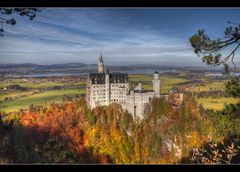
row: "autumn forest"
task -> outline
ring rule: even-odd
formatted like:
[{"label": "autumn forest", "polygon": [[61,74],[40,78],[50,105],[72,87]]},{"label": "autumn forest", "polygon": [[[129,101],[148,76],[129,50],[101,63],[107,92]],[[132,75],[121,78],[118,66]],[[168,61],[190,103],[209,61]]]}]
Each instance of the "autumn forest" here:
[{"label": "autumn forest", "polygon": [[180,9],[170,8],[138,9],[122,8],[118,9],[64,8],[0,8],[0,164],[139,164],[240,164],[240,65],[239,61],[240,37],[239,9]]}]

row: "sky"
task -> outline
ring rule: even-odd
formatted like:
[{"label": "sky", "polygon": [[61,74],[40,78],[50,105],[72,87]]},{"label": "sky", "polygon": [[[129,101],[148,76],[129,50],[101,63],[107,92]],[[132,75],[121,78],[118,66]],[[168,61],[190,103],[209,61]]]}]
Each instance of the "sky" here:
[{"label": "sky", "polygon": [[0,37],[0,64],[13,63],[57,64],[62,63],[83,63],[96,64],[100,53],[102,51],[104,62],[110,65],[154,64],[160,65],[177,66],[204,66],[199,58],[193,51],[189,42],[189,37],[193,35],[199,29],[203,29],[212,36],[223,36],[228,21],[239,23],[240,19],[240,8],[136,8],[45,8],[37,13],[36,18],[32,21],[25,17],[15,16],[17,24],[13,26],[9,25],[4,25],[5,32],[3,37]]}]

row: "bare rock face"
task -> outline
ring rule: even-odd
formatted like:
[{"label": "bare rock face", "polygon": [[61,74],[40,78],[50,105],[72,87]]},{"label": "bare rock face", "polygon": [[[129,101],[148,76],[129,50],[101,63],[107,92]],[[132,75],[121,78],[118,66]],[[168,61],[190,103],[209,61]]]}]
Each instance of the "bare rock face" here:
[{"label": "bare rock face", "polygon": [[0,164],[6,164],[13,163],[14,161],[14,134],[12,129],[13,123],[13,121],[12,121],[7,125],[5,126],[2,121],[1,114],[0,116]]}]

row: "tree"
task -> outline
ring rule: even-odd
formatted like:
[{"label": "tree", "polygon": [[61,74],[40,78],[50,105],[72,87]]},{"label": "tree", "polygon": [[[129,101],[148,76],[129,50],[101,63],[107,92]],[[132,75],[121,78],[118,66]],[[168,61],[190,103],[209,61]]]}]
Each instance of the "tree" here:
[{"label": "tree", "polygon": [[[230,26],[226,27],[224,35],[222,38],[218,38],[218,37],[213,39],[205,33],[204,29],[198,31],[198,32],[189,38],[191,45],[194,49],[194,51],[198,56],[202,58],[203,63],[205,63],[208,65],[214,66],[223,65],[225,70],[224,73],[228,75],[230,71],[227,62],[231,61],[235,68],[236,70],[236,66],[234,62],[234,59],[236,51],[239,50],[240,44],[240,24],[235,26],[234,25],[236,24],[229,22]],[[232,49],[231,50],[226,56],[222,55],[223,51],[228,49]]]},{"label": "tree", "polygon": [[9,18],[6,16],[10,16],[14,14],[15,14],[25,17],[30,18],[28,19],[32,20],[36,17],[36,13],[40,11],[39,9],[35,8],[0,8],[0,15],[1,13],[0,20],[1,25],[0,32],[0,36],[3,36],[3,32],[4,32],[3,26],[4,24],[15,25],[17,22],[15,18]]},{"label": "tree", "polygon": [[207,142],[202,148],[198,148],[194,149],[193,150],[189,159],[191,161],[189,162],[200,164],[239,164],[240,160],[240,148],[239,150],[240,141],[239,136],[229,136],[229,137],[222,139],[220,142],[216,143],[215,143],[211,141]]},{"label": "tree", "polygon": [[235,97],[240,97],[240,77],[233,77],[232,79],[227,82],[226,86],[226,90],[227,94],[232,96]]},{"label": "tree", "polygon": [[0,113],[0,116],[0,150],[0,164],[7,163],[11,163],[13,162],[15,157],[14,156],[15,150],[13,146],[14,144],[14,133],[12,129],[13,127],[13,123],[12,119],[11,122],[7,125],[3,123],[2,118]]},{"label": "tree", "polygon": [[[202,58],[203,63],[205,63],[208,65],[212,66],[216,66],[223,65],[224,67],[224,74],[230,75],[230,68],[227,62],[231,61],[234,66],[234,67],[236,71],[236,66],[234,62],[235,53],[239,50],[240,44],[240,24],[237,24],[229,22],[230,26],[226,27],[224,35],[222,38],[217,38],[213,39],[208,36],[203,29],[198,31],[197,33],[190,37],[189,41],[194,49],[194,51],[198,56]],[[230,79],[226,85],[226,93],[231,96],[238,97],[239,97],[240,93],[240,80],[239,76],[235,76]],[[225,56],[222,55],[222,52],[226,50],[227,53],[228,49],[230,49],[230,52]],[[232,25],[236,25],[235,27]]]}]

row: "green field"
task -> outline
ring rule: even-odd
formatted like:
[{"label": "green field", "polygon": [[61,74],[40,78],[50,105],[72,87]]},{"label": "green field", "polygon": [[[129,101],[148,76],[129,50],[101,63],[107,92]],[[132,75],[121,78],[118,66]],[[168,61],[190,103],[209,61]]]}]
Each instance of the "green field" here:
[{"label": "green field", "polygon": [[198,86],[194,88],[190,90],[196,92],[208,91],[212,90],[223,89],[223,90],[225,89],[225,85],[227,81],[218,81],[214,82],[205,84],[207,85],[201,86],[203,85],[199,86]]},{"label": "green field", "polygon": [[[214,98],[208,97],[210,98],[196,98],[196,102],[197,100],[198,104],[202,104],[205,109],[220,110],[222,110],[226,104],[233,104],[238,103],[239,100],[236,98],[225,98],[227,97]],[[191,88],[190,91],[193,92],[197,93],[205,91],[217,90],[221,90],[224,91],[225,89],[225,85],[227,81],[228,80],[223,81],[219,80],[216,80],[210,83],[205,83],[205,85],[196,85],[196,86]]]},{"label": "green field", "polygon": [[[160,92],[161,94],[166,93],[171,89],[177,84],[186,82],[187,80],[182,78],[170,76],[160,76]],[[151,75],[129,75],[130,85],[137,85],[139,81],[141,81],[145,89],[152,89],[152,82],[153,76]]]},{"label": "green field", "polygon": [[223,109],[225,104],[235,104],[239,102],[239,99],[235,98],[228,98],[223,97],[219,98],[198,98],[197,101],[200,105],[201,103],[205,109],[221,110]]},{"label": "green field", "polygon": [[73,97],[75,97],[76,94],[80,94],[85,93],[85,90],[81,89],[76,89],[77,88],[73,89],[57,90],[51,90],[41,93],[33,95],[27,96],[29,97],[20,98],[16,100],[5,102],[1,104],[2,110],[6,112],[14,111],[22,108],[26,108],[29,107],[30,104],[39,105],[44,104],[48,104],[52,102],[61,102],[62,100],[62,96],[65,95]]},{"label": "green field", "polygon": [[0,95],[0,101],[4,100],[6,97],[14,99],[15,98],[16,98],[20,96],[26,95],[27,96],[32,94],[32,91],[6,91],[8,92],[2,91]]},{"label": "green field", "polygon": [[[41,80],[35,79],[6,79],[1,84],[1,88],[8,87],[6,86],[13,85],[19,85],[28,89],[28,90],[24,91],[16,90],[2,90],[0,96],[0,101],[2,101],[6,98],[8,98],[13,99],[1,103],[0,106],[1,110],[6,112],[15,111],[19,109],[23,109],[27,108],[32,104],[36,105],[47,104],[54,102],[61,102],[62,100],[62,96],[65,95],[72,97],[75,97],[76,94],[81,94],[85,93],[85,82],[63,83],[58,81],[54,82],[55,81],[46,82]],[[33,89],[44,89],[38,93],[33,94],[32,88]],[[61,89],[55,90],[51,88],[55,86],[62,86],[60,87],[64,89]]]}]

